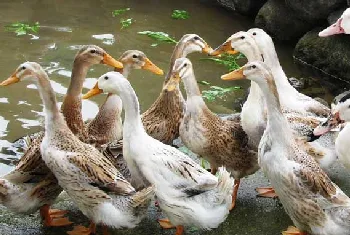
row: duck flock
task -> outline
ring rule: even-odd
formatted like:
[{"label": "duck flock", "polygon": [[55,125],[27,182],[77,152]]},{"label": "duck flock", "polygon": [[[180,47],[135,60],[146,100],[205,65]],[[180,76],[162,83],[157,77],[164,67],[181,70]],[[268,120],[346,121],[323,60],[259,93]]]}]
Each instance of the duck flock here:
[{"label": "duck flock", "polygon": [[[128,50],[117,60],[100,47],[92,45],[83,46],[75,56],[70,85],[60,110],[47,74],[39,64],[34,62],[23,62],[1,86],[6,86],[23,81],[36,84],[44,106],[45,118],[45,130],[27,138],[27,147],[16,168],[0,179],[0,203],[16,213],[33,213],[39,210],[45,226],[51,227],[72,225],[65,211],[50,208],[58,195],[64,190],[79,209],[91,222],[89,228],[79,225],[67,233],[71,235],[96,234],[96,225],[102,225],[104,235],[108,234],[108,228],[132,228],[138,225],[147,214],[147,209],[153,198],[166,217],[158,221],[163,228],[176,228],[176,235],[183,235],[185,226],[192,226],[206,230],[214,229],[224,222],[230,211],[234,208],[241,179],[256,172],[261,168],[273,186],[257,188],[259,196],[274,198],[278,197],[294,224],[281,234],[350,235],[350,199],[329,177],[324,170],[338,159],[345,167],[350,168],[350,154],[348,142],[350,126],[345,123],[350,121],[350,92],[337,97],[331,109],[312,98],[300,93],[290,85],[278,59],[271,37],[261,29],[254,28],[245,32],[241,31],[234,34],[214,50],[197,34],[185,34],[175,47],[160,95],[148,110],[140,114],[138,98],[127,77],[131,69],[144,69],[163,76],[163,71],[150,61],[142,51]],[[248,63],[239,69],[221,76],[223,80],[249,79],[251,83],[250,93],[242,108],[240,115],[224,119],[211,112],[204,102],[197,84],[192,63],[186,56],[197,51],[216,57],[223,53],[234,54],[240,52],[246,56]],[[102,93],[109,93],[92,122],[84,123],[82,117],[82,100]],[[111,66],[115,70],[101,75],[96,84],[89,92],[81,96],[84,80],[90,67],[101,63]],[[171,145],[177,137],[192,151],[208,161],[211,167],[210,173],[188,156]],[[349,31],[349,8],[335,24],[321,32],[319,36],[328,36]],[[178,86],[183,81],[186,94],[185,100]],[[123,109],[125,113],[124,123],[121,117]]]}]

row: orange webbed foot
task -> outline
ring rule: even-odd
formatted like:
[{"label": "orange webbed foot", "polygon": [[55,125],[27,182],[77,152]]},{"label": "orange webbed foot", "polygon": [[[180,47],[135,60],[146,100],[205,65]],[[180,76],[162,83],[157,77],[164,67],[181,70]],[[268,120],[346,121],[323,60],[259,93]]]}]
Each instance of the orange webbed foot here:
[{"label": "orange webbed foot", "polygon": [[67,226],[72,224],[72,222],[67,218],[63,216],[69,211],[64,210],[52,209],[50,209],[49,205],[45,205],[40,208],[40,214],[44,221],[44,225],[48,227],[52,227]]},{"label": "orange webbed foot", "polygon": [[68,231],[67,234],[72,235],[86,235],[95,234],[96,232],[96,225],[93,223],[91,223],[89,227],[85,227],[81,225],[77,226],[76,225],[72,231]]},{"label": "orange webbed foot", "polygon": [[256,188],[256,190],[258,193],[259,194],[257,196],[261,197],[272,198],[278,198],[278,196],[275,192],[275,190],[271,187],[258,187],[260,188]]},{"label": "orange webbed foot", "polygon": [[160,225],[163,229],[169,229],[176,228],[176,226],[172,225],[170,221],[168,220],[170,219],[159,219],[158,221]]},{"label": "orange webbed foot", "polygon": [[307,233],[305,232],[300,231],[299,229],[293,226],[289,226],[286,231],[284,231],[283,230],[282,235],[307,235]]}]

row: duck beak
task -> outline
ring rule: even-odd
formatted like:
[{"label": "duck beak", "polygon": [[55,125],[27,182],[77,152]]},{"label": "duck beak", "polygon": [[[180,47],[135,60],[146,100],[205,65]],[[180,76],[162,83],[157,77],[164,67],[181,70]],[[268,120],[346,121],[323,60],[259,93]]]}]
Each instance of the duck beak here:
[{"label": "duck beak", "polygon": [[98,81],[93,88],[81,97],[83,98],[81,99],[88,99],[99,94],[103,93],[103,90],[98,87]]},{"label": "duck beak", "polygon": [[16,83],[17,83],[21,80],[15,75],[17,74],[13,74],[12,76],[0,83],[0,86],[6,86]]},{"label": "duck beak", "polygon": [[344,122],[340,117],[339,112],[337,112],[333,114],[330,114],[326,121],[325,121],[318,126],[314,129],[313,134],[315,136],[319,136],[323,135],[327,133],[338,126],[340,124],[344,123]]},{"label": "duck beak", "polygon": [[211,52],[209,55],[213,56],[217,56],[223,53],[234,54],[236,54],[240,52],[235,50],[234,50],[231,45],[231,41],[227,41],[221,45]]},{"label": "duck beak", "polygon": [[145,63],[142,67],[142,69],[148,70],[158,75],[162,75],[164,74],[163,70],[158,67],[152,62],[147,58],[145,59]]},{"label": "duck beak", "polygon": [[223,80],[235,80],[246,79],[246,77],[243,73],[244,70],[243,67],[242,68],[235,70],[227,74],[222,75],[221,78]]},{"label": "duck beak", "polygon": [[176,71],[171,77],[168,82],[167,82],[163,88],[163,90],[164,90],[169,92],[175,90],[181,79],[178,73]]},{"label": "duck beak", "polygon": [[120,62],[114,59],[113,57],[106,53],[104,53],[103,57],[103,61],[102,59],[101,63],[114,67],[119,69],[123,68],[123,64]]},{"label": "duck beak", "polygon": [[204,45],[206,46],[202,49],[202,53],[209,54],[214,50],[207,44]]},{"label": "duck beak", "polygon": [[326,37],[337,34],[341,34],[344,33],[344,30],[341,25],[343,19],[341,18],[339,18],[336,23],[335,23],[323,30],[324,31],[319,32],[319,37]]}]

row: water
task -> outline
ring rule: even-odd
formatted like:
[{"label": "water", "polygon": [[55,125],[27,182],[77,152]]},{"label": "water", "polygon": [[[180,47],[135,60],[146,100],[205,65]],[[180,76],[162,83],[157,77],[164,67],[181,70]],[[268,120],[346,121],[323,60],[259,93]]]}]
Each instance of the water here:
[{"label": "water", "polygon": [[[148,30],[165,32],[178,39],[185,33],[195,33],[201,36],[213,47],[219,45],[234,32],[242,30],[247,30],[253,26],[253,21],[222,9],[204,5],[197,1],[180,0],[176,1],[165,1],[155,0],[143,1],[131,0],[125,1],[89,0],[81,1],[65,0],[48,0],[44,1],[36,0],[17,1],[1,0],[0,5],[0,16],[2,20],[0,24],[0,80],[6,79],[17,67],[21,63],[27,60],[39,62],[48,72],[60,103],[70,82],[70,73],[74,56],[80,45],[89,44],[95,44],[102,47],[116,59],[126,50],[135,49],[143,51],[155,64],[166,71],[173,48],[173,44],[161,44],[157,47],[152,47],[153,40],[136,32]],[[10,143],[20,137],[38,131],[43,122],[42,104],[37,92],[33,86],[25,83],[21,83],[0,89],[0,175],[7,173],[14,167],[20,155]],[[189,57],[193,62],[197,80],[205,80],[214,85],[225,86],[241,86],[243,89],[234,92],[224,99],[208,104],[210,109],[218,113],[231,113],[240,109],[240,103],[236,100],[243,97],[246,89],[250,85],[248,81],[226,82],[220,80],[220,75],[227,72],[226,68],[208,61],[199,60],[205,55],[196,54]],[[134,71],[130,76],[130,80],[138,95],[142,110],[146,110],[155,100],[160,93],[163,77],[142,71]],[[303,77],[309,76],[296,68],[292,60],[292,46],[280,44],[276,45],[281,62],[288,76]],[[38,33],[18,37],[13,33],[3,31],[4,26],[18,21],[34,23],[38,21],[42,27]],[[248,201],[238,202],[238,207],[245,205],[246,209],[234,211],[234,222],[226,222],[235,226],[240,226],[236,217],[243,217],[249,221],[248,213],[254,213],[255,208]],[[84,115],[86,119],[94,117],[98,110],[98,106],[105,97],[99,97],[84,102]],[[91,87],[97,77],[111,69],[101,65],[96,65],[89,71],[85,87]],[[312,95],[317,95],[330,100],[332,95],[317,82],[313,83]],[[170,16],[173,9],[183,9],[189,12],[191,17],[187,20],[174,20]],[[121,30],[120,18],[134,18],[135,22],[128,28]],[[130,11],[118,17],[112,17],[112,10],[130,7]],[[279,206],[268,211],[269,217],[274,217],[274,213],[282,213],[282,218],[287,218]],[[241,230],[247,232],[241,234],[251,234],[255,231],[269,231],[264,223],[265,229]],[[231,230],[225,225],[221,227],[221,234],[226,233]],[[277,225],[276,232],[288,225],[285,221],[281,228]],[[255,198],[254,193],[250,191],[250,199]],[[256,214],[254,218],[259,219],[262,215]],[[153,221],[152,226],[158,228]],[[47,234],[62,234],[51,232]]]}]

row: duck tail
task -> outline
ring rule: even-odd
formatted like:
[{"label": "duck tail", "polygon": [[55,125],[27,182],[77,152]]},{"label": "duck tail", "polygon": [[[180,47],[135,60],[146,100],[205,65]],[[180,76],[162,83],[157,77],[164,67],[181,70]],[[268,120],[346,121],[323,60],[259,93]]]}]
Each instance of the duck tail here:
[{"label": "duck tail", "polygon": [[222,199],[222,203],[231,203],[232,201],[232,196],[234,183],[234,179],[230,176],[230,174],[226,169],[225,167],[220,167],[218,173],[218,190],[222,196],[221,199]]},{"label": "duck tail", "polygon": [[9,188],[8,181],[4,179],[0,179],[0,201],[7,196],[9,192]]},{"label": "duck tail", "polygon": [[155,188],[153,185],[135,193],[132,197],[132,204],[131,202],[132,207],[139,207],[139,206],[143,207],[148,206],[149,203],[154,196],[155,194]]}]

